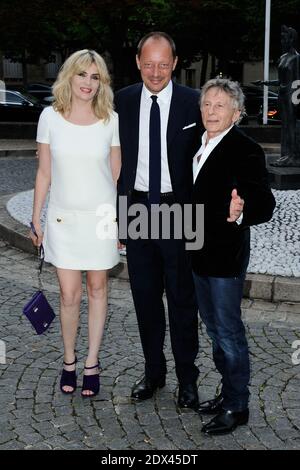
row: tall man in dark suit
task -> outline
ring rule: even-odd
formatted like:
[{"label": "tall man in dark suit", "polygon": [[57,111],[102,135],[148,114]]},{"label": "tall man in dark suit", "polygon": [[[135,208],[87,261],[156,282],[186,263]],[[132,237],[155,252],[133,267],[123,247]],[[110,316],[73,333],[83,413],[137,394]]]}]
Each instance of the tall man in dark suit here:
[{"label": "tall man in dark suit", "polygon": [[[217,415],[201,429],[205,434],[222,434],[230,432],[239,425],[247,423],[249,413],[248,408],[250,371],[248,348],[240,307],[246,270],[250,253],[250,230],[249,226],[266,222],[271,218],[275,205],[275,201],[268,184],[264,153],[260,146],[239,130],[235,125],[244,109],[244,96],[238,84],[229,80],[215,79],[206,83],[201,92],[201,108],[203,124],[206,130],[202,137],[202,145],[195,155],[193,165],[194,180],[193,201],[198,204],[204,204],[204,244],[202,249],[192,252],[192,264],[200,315],[212,340],[214,362],[222,377],[222,387],[220,395],[199,405],[199,412]],[[235,187],[244,201],[243,213],[238,221],[232,222],[227,216],[232,191]]]},{"label": "tall man in dark suit", "polygon": [[[198,145],[201,126],[201,120],[198,102],[199,98],[197,91],[176,84],[171,79],[177,60],[175,44],[168,34],[154,31],[145,36],[139,43],[136,60],[143,82],[128,87],[115,94],[116,110],[119,115],[119,126],[122,157],[122,166],[118,186],[118,195],[127,197],[128,206],[137,203],[145,205],[150,215],[153,202],[166,204],[170,206],[176,203],[181,206],[191,202],[193,182],[192,160]],[[178,404],[182,407],[198,408],[197,380],[198,372],[195,362],[198,350],[198,331],[197,308],[191,268],[185,252],[185,240],[173,237],[166,239],[160,236],[156,239],[133,238],[129,236],[127,242],[127,255],[129,275],[145,360],[145,376],[134,386],[131,397],[141,400],[149,399],[157,389],[165,386],[166,362],[163,350],[166,326],[163,295],[165,289],[167,299],[171,342],[179,385]],[[233,206],[238,207],[240,201],[237,196]]]},{"label": "tall man in dark suit", "polygon": [[[150,175],[149,164],[151,139],[149,131],[151,109],[154,98],[159,106],[160,116],[160,162],[160,203],[171,205],[175,203],[183,204],[191,201],[193,179],[192,170],[192,159],[197,147],[197,142],[200,130],[200,112],[198,104],[199,97],[196,91],[176,84],[171,79],[177,60],[175,45],[173,41],[166,33],[155,32],[147,35],[139,42],[136,60],[143,82],[128,87],[115,94],[116,110],[119,115],[119,126],[122,157],[122,167],[118,185],[118,196],[127,196],[128,207],[134,203],[143,203],[149,208],[150,188]],[[198,395],[196,383],[199,369],[194,364],[198,351],[198,331],[197,308],[191,268],[188,262],[185,250],[184,240],[176,239],[163,240],[141,239],[134,240],[129,238],[126,244],[129,275],[145,360],[145,376],[135,386],[132,392],[132,398],[142,400],[150,398],[156,389],[165,386],[166,361],[163,349],[166,329],[163,293],[165,289],[167,298],[171,341],[179,384],[179,393],[178,402],[180,406],[194,408],[198,407]]]}]

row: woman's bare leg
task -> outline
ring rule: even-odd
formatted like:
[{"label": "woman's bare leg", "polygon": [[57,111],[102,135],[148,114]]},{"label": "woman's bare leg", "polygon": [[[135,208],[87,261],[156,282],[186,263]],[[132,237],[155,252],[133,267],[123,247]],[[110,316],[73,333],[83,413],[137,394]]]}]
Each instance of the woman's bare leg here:
[{"label": "woman's bare leg", "polygon": [[[88,311],[89,350],[85,365],[89,367],[96,365],[98,360],[99,351],[103,334],[107,311],[107,283],[108,278],[107,271],[87,271],[87,284],[88,302],[89,306]],[[84,374],[87,375],[92,375],[99,372],[98,368],[94,368],[89,370],[85,369]],[[91,391],[87,390],[82,392],[85,395],[92,395]]]},{"label": "woman's bare leg", "polygon": [[[62,333],[64,348],[64,362],[71,363],[75,360],[75,353],[74,355],[75,348],[78,325],[79,320],[80,304],[82,293],[82,278],[81,271],[57,268],[57,272],[60,288],[60,318]],[[69,371],[75,370],[75,364],[71,366],[64,366],[65,369]],[[73,388],[65,385],[63,388],[66,392],[72,392]]]}]

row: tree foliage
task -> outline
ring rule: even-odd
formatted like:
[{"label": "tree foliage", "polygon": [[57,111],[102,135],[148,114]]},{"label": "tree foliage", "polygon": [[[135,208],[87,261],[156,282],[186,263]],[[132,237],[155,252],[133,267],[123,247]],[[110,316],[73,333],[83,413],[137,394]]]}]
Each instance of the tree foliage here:
[{"label": "tree foliage", "polygon": [[[167,31],[174,39],[177,45],[179,57],[178,69],[188,66],[191,62],[209,54],[218,59],[224,70],[229,62],[259,59],[263,57],[265,0],[257,0],[253,3],[246,0],[78,0],[26,0],[0,0],[0,40],[1,50],[8,56],[15,60],[31,63],[41,58],[47,60],[52,51],[59,51],[63,59],[73,51],[82,48],[93,48],[109,57],[116,85],[120,86],[133,81],[137,76],[134,58],[137,42],[146,33],[153,30]],[[271,57],[275,60],[280,56],[280,27],[283,22],[298,30],[300,23],[300,0],[272,0],[271,46]]]}]

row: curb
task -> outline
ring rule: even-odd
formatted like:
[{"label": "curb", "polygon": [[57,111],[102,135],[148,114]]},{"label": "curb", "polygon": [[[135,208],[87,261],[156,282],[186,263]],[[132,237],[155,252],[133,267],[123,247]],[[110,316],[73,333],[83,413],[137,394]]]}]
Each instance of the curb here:
[{"label": "curb", "polygon": [[[271,302],[300,302],[300,278],[286,277],[273,275],[253,274],[247,274],[244,286],[244,297],[252,299],[259,299]],[[37,252],[28,237],[28,233],[29,229],[22,224],[11,217],[6,208],[7,203],[16,193],[0,197],[0,237],[11,245],[26,252],[34,254]],[[129,280],[126,257],[122,256],[121,262],[110,271],[110,276],[119,278],[125,280]]]},{"label": "curb", "polygon": [[0,158],[21,157],[35,157],[36,155],[37,144],[36,144],[35,140],[29,139],[31,140],[25,139],[18,140],[14,139],[6,139],[0,138]]},{"label": "curb", "polygon": [[21,157],[35,157],[36,153],[36,149],[24,149],[26,150],[18,149],[12,149],[8,150],[0,150],[0,158]]},{"label": "curb", "polygon": [[260,144],[263,149],[265,153],[265,154],[272,155],[280,156],[281,151],[280,146],[280,144],[272,144],[265,143],[267,144],[262,143]]}]

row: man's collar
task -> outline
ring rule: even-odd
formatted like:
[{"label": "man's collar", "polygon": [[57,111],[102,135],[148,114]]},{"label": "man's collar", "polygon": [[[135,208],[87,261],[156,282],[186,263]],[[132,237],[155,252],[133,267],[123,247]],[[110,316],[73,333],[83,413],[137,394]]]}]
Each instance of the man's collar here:
[{"label": "man's collar", "polygon": [[[167,86],[162,90],[158,93],[156,94],[159,100],[163,102],[163,103],[167,103],[170,101],[172,94],[173,89],[173,85],[172,80],[170,80]],[[143,85],[142,94],[143,92],[145,98],[148,99],[154,94],[150,92],[145,85],[144,83]]]},{"label": "man's collar", "polygon": [[[214,145],[221,141],[224,136],[231,130],[234,125],[234,124],[232,125],[220,134],[215,137],[209,139],[208,144]],[[207,143],[207,132],[206,130],[202,136],[202,144],[206,145]]]}]

